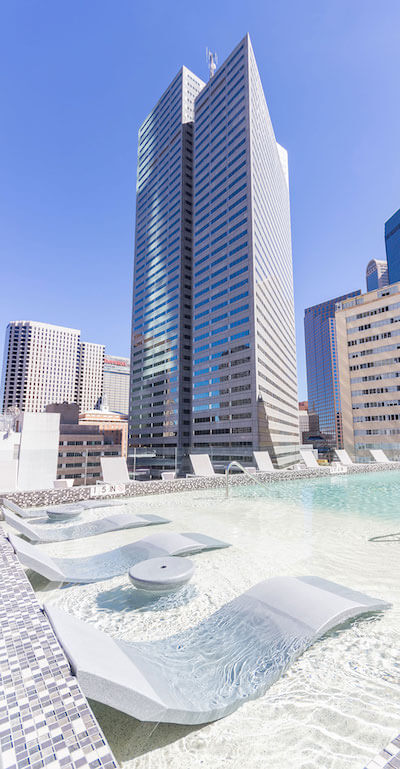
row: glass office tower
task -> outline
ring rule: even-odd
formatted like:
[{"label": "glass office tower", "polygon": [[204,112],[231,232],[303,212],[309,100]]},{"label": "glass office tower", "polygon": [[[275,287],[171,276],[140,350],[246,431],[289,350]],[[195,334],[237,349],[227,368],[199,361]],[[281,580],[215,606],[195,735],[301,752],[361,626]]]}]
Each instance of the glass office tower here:
[{"label": "glass office tower", "polygon": [[195,450],[211,452],[214,459],[251,458],[252,449],[268,449],[277,466],[286,466],[297,460],[299,439],[289,194],[286,152],[276,142],[250,40],[246,35],[195,100],[194,226],[193,263],[193,404],[192,446]]},{"label": "glass office tower", "polygon": [[325,438],[327,447],[341,448],[343,439],[342,434],[342,426],[336,334],[335,317],[335,308],[337,303],[361,294],[360,289],[353,292],[305,309],[304,321],[308,398],[308,405],[309,411],[317,414],[319,418],[320,431]]},{"label": "glass office tower", "polygon": [[389,283],[392,284],[400,281],[400,208],[385,224],[385,241],[388,269]]},{"label": "glass office tower", "polygon": [[139,130],[136,213],[134,283],[132,330],[129,430],[131,447],[150,447],[167,460],[159,462],[160,468],[174,465],[175,453],[189,447],[191,420],[191,309],[192,223],[193,110],[194,99],[205,84],[183,66]]},{"label": "glass office tower", "polygon": [[367,292],[386,286],[389,282],[388,275],[388,265],[386,261],[373,259],[369,261],[366,270],[366,278]]}]

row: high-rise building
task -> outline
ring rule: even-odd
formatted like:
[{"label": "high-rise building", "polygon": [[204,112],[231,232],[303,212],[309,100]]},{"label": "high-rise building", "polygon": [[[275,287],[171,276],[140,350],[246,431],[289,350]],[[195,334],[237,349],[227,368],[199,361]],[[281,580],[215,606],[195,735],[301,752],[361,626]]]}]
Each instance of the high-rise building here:
[{"label": "high-rise building", "polygon": [[85,412],[95,408],[101,398],[103,391],[104,345],[82,341],[79,346],[77,393],[76,403],[77,401],[81,412]]},{"label": "high-rise building", "polygon": [[130,362],[129,358],[115,356],[105,355],[104,360],[103,395],[109,411],[127,415],[129,410],[129,390],[130,368]]},{"label": "high-rise building", "polygon": [[131,445],[157,448],[160,455],[168,456],[173,467],[175,451],[181,452],[190,445],[191,399],[191,324],[193,137],[194,99],[205,84],[183,66],[139,129],[137,181],[134,276],[129,427]]},{"label": "high-rise building", "polygon": [[49,403],[77,402],[82,411],[94,408],[102,393],[104,346],[80,341],[80,330],[32,321],[13,321],[7,325],[3,365],[0,408],[4,412],[8,407],[15,406],[25,412],[42,412]]},{"label": "high-rise building", "polygon": [[369,261],[366,270],[366,278],[367,292],[386,286],[389,282],[388,273],[388,265],[386,261],[373,259]]},{"label": "high-rise building", "polygon": [[400,208],[385,222],[385,241],[388,269],[388,273],[389,283],[392,284],[400,281]]},{"label": "high-rise building", "polygon": [[1,408],[3,412],[7,407],[16,406],[22,411],[33,412],[43,412],[46,405],[56,401],[72,401],[76,400],[77,374],[77,360],[80,338],[79,330],[32,321],[13,321],[7,325],[4,355],[1,394]]},{"label": "high-rise building", "polygon": [[277,144],[249,36],[245,36],[195,100],[194,227],[193,263],[193,378],[192,444],[195,449],[212,452],[215,458],[251,458],[252,449],[268,449],[277,466],[283,467],[298,460],[299,433],[288,170],[286,151]]},{"label": "high-rise building", "polygon": [[278,467],[296,462],[299,439],[287,152],[276,142],[250,40],[247,35],[206,85],[183,67],[139,130],[130,410],[130,441],[137,446],[149,446],[165,454],[176,448],[211,452],[214,456],[251,458],[252,449],[269,449]]},{"label": "high-rise building", "polygon": [[309,411],[318,415],[320,430],[326,441],[326,445],[339,448],[342,446],[342,427],[337,350],[335,318],[335,308],[337,303],[362,294],[358,290],[305,309],[304,321],[308,399],[308,405]]},{"label": "high-rise building", "polygon": [[361,461],[371,459],[369,449],[382,449],[391,460],[399,460],[400,454],[400,282],[342,302],[336,312],[336,318],[343,428],[343,445],[351,456]]}]

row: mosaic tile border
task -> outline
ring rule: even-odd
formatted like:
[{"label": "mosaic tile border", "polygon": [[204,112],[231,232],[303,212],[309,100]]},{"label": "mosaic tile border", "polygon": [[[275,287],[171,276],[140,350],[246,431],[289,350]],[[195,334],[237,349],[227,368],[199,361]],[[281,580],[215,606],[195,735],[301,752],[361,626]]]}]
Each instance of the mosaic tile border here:
[{"label": "mosaic tile border", "polygon": [[365,764],[364,769],[400,769],[400,735],[398,735],[373,759],[366,765]]},{"label": "mosaic tile border", "polygon": [[69,665],[46,617],[39,606],[32,588],[10,544],[0,529],[0,765],[2,769],[77,769],[116,769],[117,763],[76,680],[71,674]]}]

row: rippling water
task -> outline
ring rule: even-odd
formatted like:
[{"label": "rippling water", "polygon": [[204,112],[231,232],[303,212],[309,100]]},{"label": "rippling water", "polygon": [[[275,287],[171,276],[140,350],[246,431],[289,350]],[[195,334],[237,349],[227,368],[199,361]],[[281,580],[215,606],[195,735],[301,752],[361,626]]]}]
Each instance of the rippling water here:
[{"label": "rippling water", "polygon": [[[141,498],[125,509],[140,513],[157,513],[171,518],[173,523],[166,527],[151,527],[151,533],[160,530],[199,531],[231,542],[232,548],[191,556],[197,567],[191,583],[175,594],[151,597],[134,590],[126,576],[100,583],[56,589],[37,576],[31,576],[40,600],[53,600],[63,608],[121,639],[140,641],[162,639],[196,625],[227,602],[261,580],[275,575],[318,575],[392,602],[393,608],[378,616],[360,619],[325,636],[294,663],[285,675],[270,688],[264,697],[248,703],[227,718],[201,728],[143,723],[93,702],[93,709],[123,769],[205,768],[261,769],[359,769],[400,730],[400,473],[385,473],[270,484],[261,494],[259,488],[234,488],[228,501],[220,490]],[[68,557],[98,553],[149,535],[148,528],[106,534],[86,540],[48,544],[43,548],[53,555]],[[370,542],[370,538],[394,533],[392,540]]]}]

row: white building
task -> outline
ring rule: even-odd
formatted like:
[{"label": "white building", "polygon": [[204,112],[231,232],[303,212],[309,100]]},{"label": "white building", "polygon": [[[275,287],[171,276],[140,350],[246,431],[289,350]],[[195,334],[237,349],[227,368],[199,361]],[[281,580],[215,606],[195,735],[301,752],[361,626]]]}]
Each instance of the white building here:
[{"label": "white building", "polygon": [[80,338],[80,330],[31,321],[13,321],[7,325],[3,367],[1,397],[1,407],[2,411],[11,406],[16,406],[27,412],[42,412],[47,404],[55,402],[74,402],[76,397],[77,373],[77,361]]},{"label": "white building", "polygon": [[81,412],[85,412],[95,408],[103,392],[104,345],[87,342],[82,342],[79,346],[78,379],[77,390],[77,401]]},{"label": "white building", "polygon": [[105,398],[108,409],[112,412],[116,412],[122,414],[127,415],[129,410],[129,390],[130,368],[130,359],[123,357],[106,355],[104,358],[103,394]]},{"label": "white building", "polygon": [[290,213],[287,152],[277,144],[249,36],[247,34],[217,71],[195,100],[193,282],[193,371],[192,446],[199,450],[215,449],[215,453],[225,457],[250,454],[253,449],[268,449],[277,466],[284,467],[298,460],[299,434]]},{"label": "white building", "polygon": [[23,412],[42,412],[50,403],[77,402],[83,411],[95,406],[102,393],[104,346],[88,343],[80,343],[80,330],[33,321],[13,321],[7,325],[3,365],[0,401],[0,410],[5,411],[8,407],[16,406]]}]

